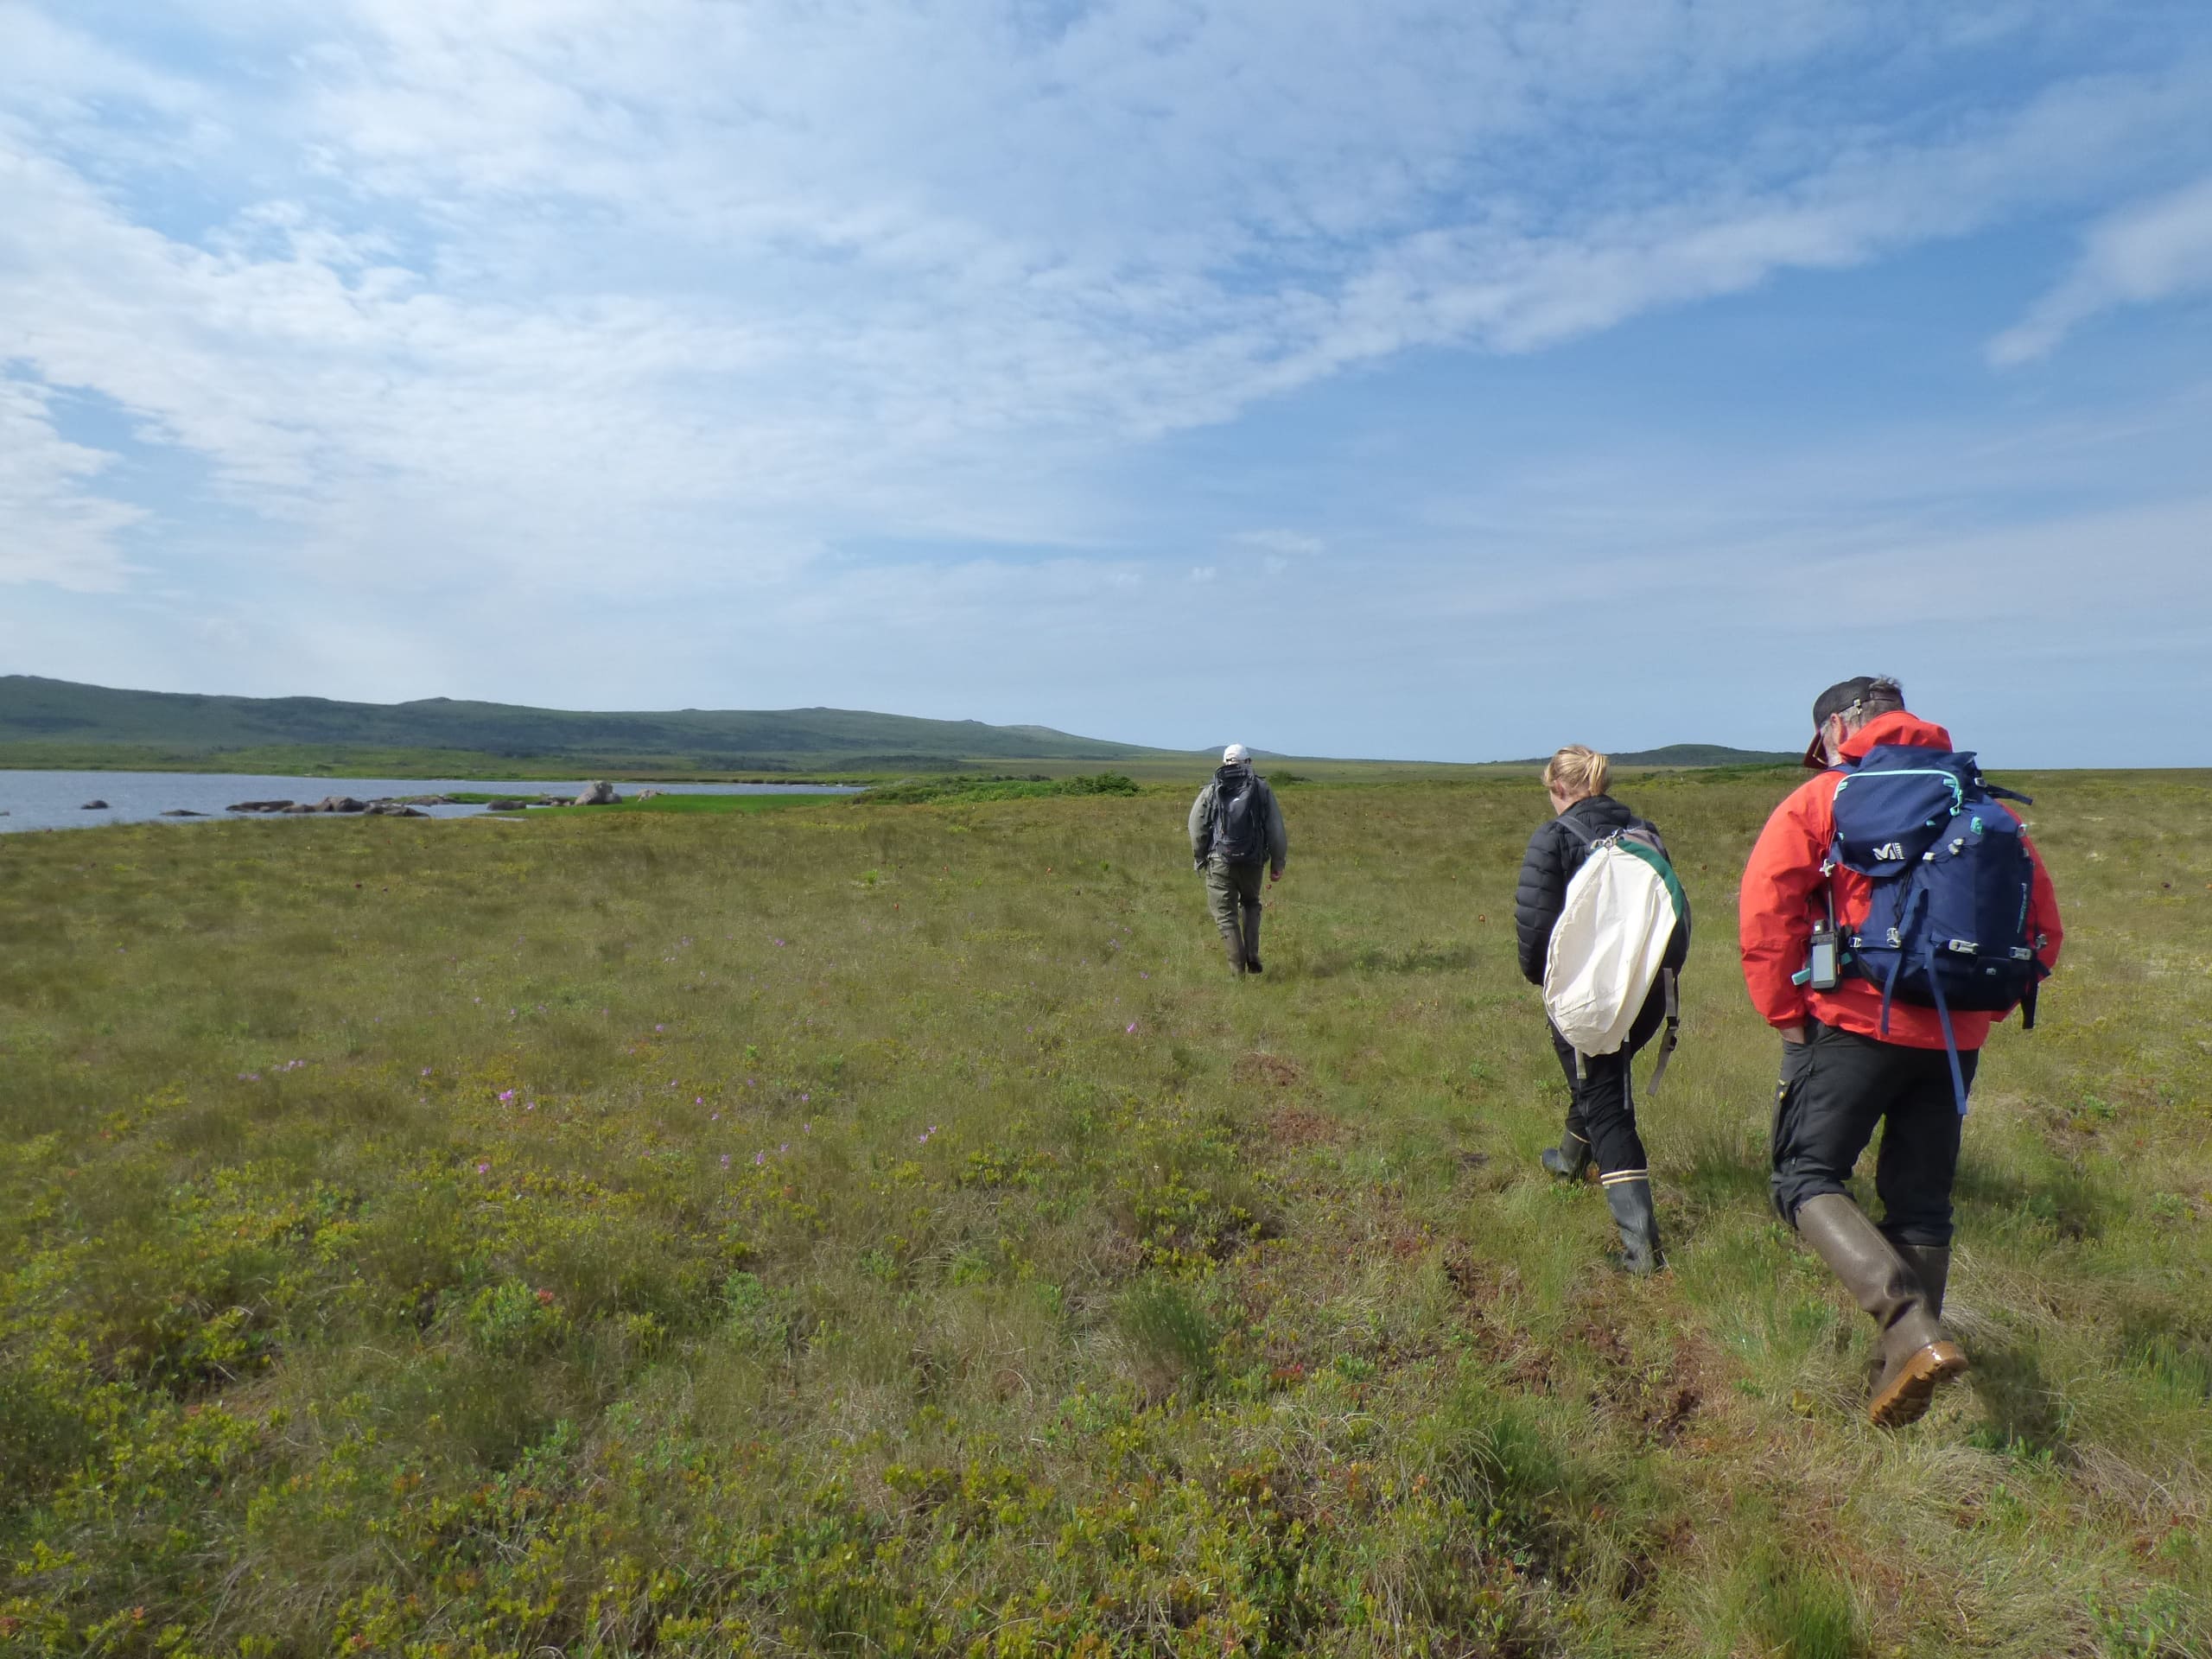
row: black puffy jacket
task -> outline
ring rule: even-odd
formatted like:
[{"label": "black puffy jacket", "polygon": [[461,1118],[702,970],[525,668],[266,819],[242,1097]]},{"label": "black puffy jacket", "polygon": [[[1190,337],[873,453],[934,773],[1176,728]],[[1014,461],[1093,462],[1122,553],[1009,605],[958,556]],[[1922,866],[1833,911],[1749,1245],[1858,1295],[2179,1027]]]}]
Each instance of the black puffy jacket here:
[{"label": "black puffy jacket", "polygon": [[[1541,984],[1552,931],[1562,910],[1567,887],[1587,857],[1588,843],[1634,825],[1658,836],[1657,829],[1607,795],[1599,795],[1574,803],[1555,818],[1545,822],[1532,834],[1525,854],[1516,893],[1516,918],[1520,969],[1529,983]],[[1667,955],[1667,965],[1679,969],[1687,956],[1690,920],[1686,912],[1677,926]],[[1567,826],[1569,822],[1582,832],[1579,836]]]}]

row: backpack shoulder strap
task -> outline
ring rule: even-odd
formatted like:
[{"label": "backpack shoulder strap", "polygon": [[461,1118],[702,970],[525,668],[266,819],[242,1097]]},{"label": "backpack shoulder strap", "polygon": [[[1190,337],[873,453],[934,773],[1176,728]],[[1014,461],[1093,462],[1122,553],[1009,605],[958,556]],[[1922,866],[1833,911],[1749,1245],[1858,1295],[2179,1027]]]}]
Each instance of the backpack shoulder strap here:
[{"label": "backpack shoulder strap", "polygon": [[1562,814],[1555,817],[1554,822],[1562,828],[1586,849],[1595,846],[1599,837],[1592,834],[1587,833],[1578,824]]}]

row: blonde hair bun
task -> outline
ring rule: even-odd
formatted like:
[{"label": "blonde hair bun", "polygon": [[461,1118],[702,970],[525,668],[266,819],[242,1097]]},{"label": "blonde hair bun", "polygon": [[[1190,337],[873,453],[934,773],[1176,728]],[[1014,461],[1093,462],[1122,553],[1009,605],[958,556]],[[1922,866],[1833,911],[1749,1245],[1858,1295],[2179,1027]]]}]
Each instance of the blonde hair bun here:
[{"label": "blonde hair bun", "polygon": [[1605,793],[1610,781],[1610,762],[1606,756],[1582,745],[1570,745],[1559,749],[1543,768],[1543,780],[1548,788],[1555,788],[1578,800]]}]

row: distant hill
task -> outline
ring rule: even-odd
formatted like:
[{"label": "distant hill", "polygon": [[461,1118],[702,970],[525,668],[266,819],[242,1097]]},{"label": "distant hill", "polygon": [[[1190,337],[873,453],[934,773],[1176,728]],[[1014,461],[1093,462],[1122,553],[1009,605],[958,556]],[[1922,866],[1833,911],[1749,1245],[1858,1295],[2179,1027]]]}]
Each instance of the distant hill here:
[{"label": "distant hill", "polygon": [[[1711,744],[1676,744],[1650,750],[1606,752],[1608,760],[1615,766],[1646,766],[1693,768],[1795,765],[1802,760],[1802,752],[1754,751]],[[1542,766],[1550,757],[1536,757],[1529,760],[1501,764]]]},{"label": "distant hill", "polygon": [[1796,764],[1802,760],[1802,752],[1752,751],[1712,744],[1675,744],[1656,749],[1610,753],[1609,760],[1617,766],[1705,767]]},{"label": "distant hill", "polygon": [[[766,776],[875,778],[915,773],[1065,773],[1113,766],[1141,777],[1179,778],[1211,769],[1218,751],[1179,752],[1090,739],[1036,725],[1002,726],[822,708],[760,711],[581,712],[437,698],[391,704],[127,690],[22,675],[0,676],[0,766],[316,773],[398,777]],[[1786,763],[1795,755],[1688,743],[1611,756],[1616,766],[1693,767]],[[1433,772],[1421,764],[1295,760],[1300,769],[1367,776]],[[1297,759],[1263,753],[1263,762]]]},{"label": "distant hill", "polygon": [[656,771],[873,772],[998,760],[1111,761],[1158,752],[1033,726],[1005,727],[821,708],[770,711],[577,712],[437,698],[386,705],[303,697],[265,698],[124,690],[20,675],[0,677],[0,752],[18,764],[65,765],[64,753],[93,765],[103,750],[153,757],[124,764],[168,764],[214,759],[270,760],[283,753],[420,751],[515,761],[642,765]]}]

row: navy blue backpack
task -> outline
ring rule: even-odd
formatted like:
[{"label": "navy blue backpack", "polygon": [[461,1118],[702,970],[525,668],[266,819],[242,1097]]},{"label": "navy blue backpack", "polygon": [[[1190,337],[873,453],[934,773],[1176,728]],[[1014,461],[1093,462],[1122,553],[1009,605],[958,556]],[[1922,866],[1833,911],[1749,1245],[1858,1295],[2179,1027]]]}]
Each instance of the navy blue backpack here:
[{"label": "navy blue backpack", "polygon": [[1986,783],[1973,754],[1885,744],[1842,767],[1834,801],[1835,835],[1828,861],[1871,879],[1868,913],[1843,940],[1848,969],[1883,988],[1881,1029],[1885,1035],[1892,1000],[1937,1009],[1961,1114],[1966,1111],[1967,1092],[1949,1020],[1952,1011],[2024,1012],[2024,1028],[2033,1028],[2037,986],[2046,975],[2027,922],[2035,874],[2020,821],[1999,799],[2028,802],[2028,798]]}]

